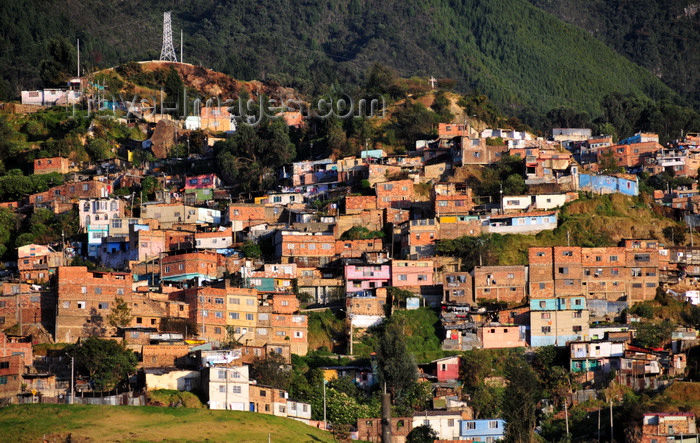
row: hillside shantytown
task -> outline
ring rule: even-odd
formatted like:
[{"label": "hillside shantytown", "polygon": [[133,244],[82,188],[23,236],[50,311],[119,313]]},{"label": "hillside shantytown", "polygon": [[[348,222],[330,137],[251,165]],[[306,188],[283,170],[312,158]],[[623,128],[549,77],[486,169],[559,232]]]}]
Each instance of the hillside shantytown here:
[{"label": "hillside shantytown", "polygon": [[[276,415],[333,431],[339,440],[412,442],[420,432],[435,440],[493,442],[511,435],[531,435],[549,441],[699,441],[697,432],[700,289],[699,205],[700,136],[692,131],[661,144],[659,135],[640,128],[626,139],[577,127],[552,127],[543,135],[499,119],[494,127],[434,80],[424,79],[419,94],[390,103],[387,116],[352,120],[358,127],[348,132],[342,122],[311,118],[296,110],[281,112],[256,127],[248,126],[226,106],[207,106],[197,115],[180,118],[164,111],[136,116],[120,102],[103,101],[103,115],[84,115],[85,100],[101,92],[89,78],[74,78],[65,89],[22,91],[20,103],[2,104],[3,171],[0,184],[3,253],[0,312],[0,404],[32,403],[191,406]],[[161,69],[180,77],[170,63],[122,66],[120,73]],[[251,83],[238,87],[253,95],[273,92],[267,84]],[[94,365],[116,353],[124,359],[117,368]],[[426,131],[407,118],[409,111],[428,121]],[[391,136],[409,142],[400,150]],[[383,393],[391,410],[381,409]]]}]

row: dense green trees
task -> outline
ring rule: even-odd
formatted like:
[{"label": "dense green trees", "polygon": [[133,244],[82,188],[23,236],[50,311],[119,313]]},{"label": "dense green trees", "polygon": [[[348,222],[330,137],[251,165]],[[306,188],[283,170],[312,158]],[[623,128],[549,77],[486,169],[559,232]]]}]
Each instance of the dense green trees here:
[{"label": "dense green trees", "polygon": [[[369,91],[399,98],[414,82],[397,82],[395,72],[404,77],[438,75],[458,79],[457,89],[490,95],[495,102],[514,110],[525,104],[541,111],[564,105],[593,114],[602,96],[613,91],[648,95],[658,101],[671,92],[651,74],[620,56],[584,31],[562,23],[523,0],[408,3],[395,1],[341,2],[322,9],[315,3],[296,5],[266,1],[242,1],[234,8],[226,8],[212,0],[196,4],[182,3],[174,6],[173,27],[185,27],[185,60],[229,73],[244,80],[265,79],[298,88],[306,93],[319,93],[335,81],[350,85],[366,84]],[[101,5],[82,5],[81,14],[70,14],[61,2],[36,3],[21,1],[0,4],[0,40],[5,43],[0,59],[5,67],[0,91],[15,95],[18,86],[38,86],[40,81],[39,63],[53,58],[46,42],[59,35],[80,35],[82,59],[86,65],[115,66],[126,61],[158,58],[159,42],[142,38],[144,30],[137,24],[116,34],[92,25],[106,19],[114,23],[130,23],[137,16],[139,23],[160,23],[162,7],[145,11],[134,2],[123,2],[119,8],[105,8]],[[694,65],[686,60],[685,64],[675,64],[678,77],[688,74]],[[69,57],[57,57],[68,67],[71,74],[75,65]],[[405,23],[422,32],[406,32]],[[378,61],[391,65],[372,67]],[[362,76],[370,68],[370,76]]]},{"label": "dense green trees", "polygon": [[125,382],[129,376],[135,373],[137,362],[137,356],[130,350],[113,340],[105,340],[95,337],[90,337],[80,341],[80,343],[72,345],[66,348],[66,353],[75,358],[76,370],[81,374],[88,376],[96,391],[108,391],[114,389],[121,383]]},{"label": "dense green trees", "polygon": [[296,154],[295,148],[290,141],[287,126],[281,120],[265,120],[258,126],[242,124],[234,135],[225,141],[216,143],[217,161],[218,174],[229,184],[238,186],[241,191],[266,190],[274,180],[273,174],[276,168],[293,160]]},{"label": "dense green trees", "polygon": [[505,369],[507,386],[504,393],[502,405],[502,416],[506,422],[506,428],[505,441],[515,443],[528,443],[532,441],[534,435],[536,406],[539,400],[540,388],[536,373],[523,357],[512,357]]}]

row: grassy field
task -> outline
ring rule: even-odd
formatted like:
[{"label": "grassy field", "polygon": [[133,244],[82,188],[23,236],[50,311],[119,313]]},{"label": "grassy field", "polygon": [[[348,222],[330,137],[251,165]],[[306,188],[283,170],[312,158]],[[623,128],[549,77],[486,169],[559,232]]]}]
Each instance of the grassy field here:
[{"label": "grassy field", "polygon": [[75,405],[28,404],[10,406],[0,409],[0,442],[40,442],[44,438],[51,442],[63,442],[68,440],[74,442],[164,442],[268,442],[268,433],[271,442],[334,442],[331,434],[291,419],[249,412],[223,411],[181,408]]}]

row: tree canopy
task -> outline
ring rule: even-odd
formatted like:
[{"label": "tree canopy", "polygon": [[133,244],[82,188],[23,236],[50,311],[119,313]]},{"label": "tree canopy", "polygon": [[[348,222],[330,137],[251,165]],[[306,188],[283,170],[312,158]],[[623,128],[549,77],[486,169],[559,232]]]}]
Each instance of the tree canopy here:
[{"label": "tree canopy", "polygon": [[66,348],[66,353],[75,358],[76,367],[78,372],[89,377],[91,383],[95,390],[104,392],[115,389],[120,384],[124,382],[135,372],[137,364],[137,358],[134,353],[114,340],[106,340],[95,337],[90,337]]}]

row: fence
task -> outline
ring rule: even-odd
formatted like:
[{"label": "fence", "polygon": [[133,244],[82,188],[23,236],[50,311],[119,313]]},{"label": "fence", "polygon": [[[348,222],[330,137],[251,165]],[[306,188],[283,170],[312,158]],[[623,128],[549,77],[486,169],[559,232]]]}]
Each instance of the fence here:
[{"label": "fence", "polygon": [[[142,406],[146,405],[146,395],[142,393],[136,394],[127,392],[122,394],[112,395],[102,397],[98,396],[75,396],[73,404],[109,405],[118,406],[116,405],[127,406]],[[70,395],[62,395],[57,397],[24,395],[20,395],[15,397],[0,399],[0,406],[5,406],[9,404],[29,404],[33,403],[56,404],[68,404],[70,399]]]}]

